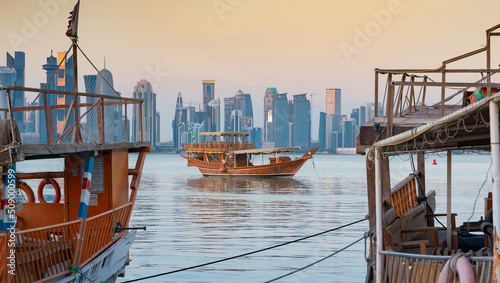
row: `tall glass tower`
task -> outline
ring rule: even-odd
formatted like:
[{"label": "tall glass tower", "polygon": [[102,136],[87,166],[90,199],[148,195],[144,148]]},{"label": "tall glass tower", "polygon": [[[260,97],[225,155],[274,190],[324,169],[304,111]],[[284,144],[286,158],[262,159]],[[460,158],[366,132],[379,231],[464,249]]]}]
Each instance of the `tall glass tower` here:
[{"label": "tall glass tower", "polygon": [[287,92],[282,94],[277,94],[273,95],[273,101],[272,116],[274,136],[274,141],[275,147],[289,147],[289,106],[287,96]]},{"label": "tall glass tower", "polygon": [[[25,53],[20,51],[16,51],[13,56],[7,52],[7,67],[15,69],[16,73],[15,86],[20,87],[25,87]],[[13,108],[24,107],[25,99],[24,91],[11,91],[12,103]],[[25,132],[23,112],[14,112],[14,119],[17,121],[18,127],[21,133]]]},{"label": "tall glass tower", "polygon": [[310,147],[311,127],[311,123],[310,102],[306,96],[308,94],[299,94],[293,96],[293,136],[294,146],[298,146],[305,149]]}]

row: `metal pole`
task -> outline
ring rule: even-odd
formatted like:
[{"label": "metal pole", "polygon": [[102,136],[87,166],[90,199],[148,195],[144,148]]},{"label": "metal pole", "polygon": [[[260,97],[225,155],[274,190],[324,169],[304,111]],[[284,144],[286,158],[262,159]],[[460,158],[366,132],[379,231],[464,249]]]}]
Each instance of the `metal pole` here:
[{"label": "metal pole", "polygon": [[383,217],[383,197],[382,192],[383,188],[382,171],[382,158],[381,153],[379,148],[375,148],[375,176],[376,184],[375,182],[376,198],[376,247],[377,251],[376,256],[376,283],[382,283],[383,260],[380,251],[383,250],[383,225],[382,221]]},{"label": "metal pole", "polygon": [[499,248],[500,222],[500,212],[498,208],[500,207],[500,163],[499,165],[500,157],[500,147],[499,118],[499,108],[497,103],[491,100],[489,109],[490,119],[490,137],[491,147],[492,169],[491,168],[492,176],[492,192],[493,220],[494,233],[493,238],[494,253],[493,256],[493,273],[497,276],[493,278],[493,282],[500,282],[500,252]]},{"label": "metal pole", "polygon": [[447,154],[447,230],[446,234],[447,240],[447,246],[450,250],[452,248],[451,243],[451,226],[452,228],[451,221],[451,168],[452,170],[451,165],[452,158],[451,160],[452,151],[448,149]]}]

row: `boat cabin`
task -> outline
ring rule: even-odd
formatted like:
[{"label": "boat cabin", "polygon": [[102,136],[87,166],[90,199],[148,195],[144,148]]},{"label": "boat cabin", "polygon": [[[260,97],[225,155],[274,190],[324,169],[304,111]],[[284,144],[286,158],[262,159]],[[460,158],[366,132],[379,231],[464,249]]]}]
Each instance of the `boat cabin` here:
[{"label": "boat cabin", "polygon": [[[471,278],[476,282],[500,282],[499,266],[500,198],[500,151],[499,120],[500,84],[494,82],[498,69],[492,69],[490,37],[500,35],[498,25],[486,31],[486,46],[463,55],[444,61],[440,67],[435,69],[375,69],[375,118],[361,127],[357,140],[357,152],[367,156],[367,184],[370,255],[367,259],[368,270],[365,282],[439,282],[464,282]],[[484,196],[476,201],[484,203],[484,213],[462,225],[455,222],[462,210],[451,202],[454,191],[452,184],[453,154],[457,151],[479,151],[491,155],[493,184],[485,185]],[[436,189],[426,184],[426,157],[436,153],[446,154],[446,196],[436,195]],[[390,160],[395,156],[404,156],[409,168],[408,177],[398,182],[391,181]],[[454,63],[478,54],[486,54],[486,69],[452,69]],[[385,89],[384,100],[379,102],[379,91]],[[459,82],[452,80],[458,77],[467,78]],[[468,203],[473,208],[476,200],[472,199]]]}]

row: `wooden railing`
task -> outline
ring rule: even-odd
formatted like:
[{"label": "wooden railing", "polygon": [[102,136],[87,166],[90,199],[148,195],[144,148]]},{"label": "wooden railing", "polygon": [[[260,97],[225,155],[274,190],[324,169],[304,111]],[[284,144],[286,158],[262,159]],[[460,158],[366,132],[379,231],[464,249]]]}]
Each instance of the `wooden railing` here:
[{"label": "wooden railing", "polygon": [[417,204],[416,183],[416,179],[414,174],[411,174],[397,185],[391,190],[391,200],[393,208],[396,210],[398,216],[404,215],[406,213]]},{"label": "wooden railing", "polygon": [[7,253],[7,234],[0,232],[0,281],[3,282],[8,282],[7,279],[7,263],[6,259]]},{"label": "wooden railing", "polygon": [[75,248],[80,238],[79,234],[82,221],[80,219],[67,223],[41,228],[15,232],[16,246],[16,259],[15,282],[34,282],[69,270],[73,256]]},{"label": "wooden railing", "polygon": [[[127,225],[133,208],[133,203],[130,203],[104,213],[87,219],[85,224],[84,233],[84,238],[80,258],[80,265],[82,266],[89,262],[92,258],[113,243],[114,241],[120,233],[115,232],[118,222],[124,227]],[[127,232],[120,232],[125,233]]]},{"label": "wooden railing", "polygon": [[[0,282],[32,282],[71,273],[70,266],[76,263],[80,266],[84,266],[96,256],[116,241],[119,236],[127,232],[126,230],[120,231],[116,230],[118,222],[123,227],[127,227],[133,208],[133,201],[122,206],[85,220],[81,219],[66,223],[39,228],[15,232],[15,276],[8,276],[7,258],[10,248],[7,234],[0,232]],[[76,253],[80,246],[80,253]]]},{"label": "wooden railing", "polygon": [[[382,272],[382,282],[438,282],[441,271],[446,262],[452,257],[450,256],[440,256],[426,255],[408,254],[389,251],[380,251],[383,255],[384,268]],[[476,282],[492,282],[493,258],[490,256],[472,256],[468,258],[471,262],[476,280]],[[457,274],[450,274],[453,279],[452,283],[459,282]]]},{"label": "wooden railing", "polygon": [[237,150],[242,149],[240,150],[247,149],[255,149],[257,145],[253,144],[249,144],[248,142],[235,142],[215,141],[206,141],[202,143],[186,143],[184,148],[186,149],[184,150],[193,149],[235,149]]}]

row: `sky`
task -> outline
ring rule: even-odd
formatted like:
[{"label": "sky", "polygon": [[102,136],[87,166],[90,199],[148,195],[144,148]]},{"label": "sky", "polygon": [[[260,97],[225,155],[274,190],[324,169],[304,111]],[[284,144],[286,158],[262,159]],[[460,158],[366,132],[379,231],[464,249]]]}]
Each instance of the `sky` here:
[{"label": "sky", "polygon": [[[342,92],[342,114],[349,114],[353,108],[373,100],[374,68],[435,68],[440,66],[442,61],[481,47],[485,45],[485,30],[500,23],[500,1],[492,0],[476,1],[458,0],[203,0],[80,0],[79,43],[81,48],[99,69],[106,67],[113,75],[115,89],[130,98],[134,87],[140,79],[146,78],[152,83],[161,117],[161,141],[172,140],[171,122],[174,116],[175,100],[180,90],[185,105],[198,106],[202,99],[202,80],[216,80],[215,95],[221,98],[233,96],[239,89],[252,95],[255,127],[263,127],[263,100],[266,87],[276,87],[279,92],[291,95],[305,93],[312,94],[313,139],[317,139],[319,111],[325,111],[325,93],[327,88],[340,88]],[[26,86],[37,87],[47,78],[42,67],[50,53],[69,50],[71,42],[65,35],[69,13],[73,8],[76,0],[32,0],[14,1],[0,0],[0,65],[5,65],[5,52],[22,51],[26,53]],[[84,90],[82,75],[97,73],[79,56],[79,89]],[[482,59],[480,68],[486,67]]]}]

